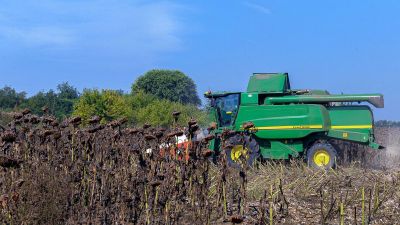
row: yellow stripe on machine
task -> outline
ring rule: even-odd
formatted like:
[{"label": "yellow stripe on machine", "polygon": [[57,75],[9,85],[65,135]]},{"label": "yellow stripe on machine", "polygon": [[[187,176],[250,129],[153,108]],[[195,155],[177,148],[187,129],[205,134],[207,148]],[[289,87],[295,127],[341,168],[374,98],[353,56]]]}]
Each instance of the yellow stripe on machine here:
[{"label": "yellow stripe on machine", "polygon": [[324,127],[321,125],[300,125],[296,126],[273,126],[257,127],[254,129],[263,130],[281,130],[298,129],[321,129]]},{"label": "yellow stripe on machine", "polygon": [[346,126],[331,126],[331,129],[371,129],[374,127],[371,125],[350,125]]},{"label": "yellow stripe on machine", "polygon": [[[323,126],[321,125],[299,125],[295,126],[269,126],[257,127],[253,129],[262,130],[283,130],[302,129],[323,129]],[[331,126],[331,129],[337,129],[335,130],[346,129],[371,129],[374,127],[371,125],[347,125],[345,126]]]}]

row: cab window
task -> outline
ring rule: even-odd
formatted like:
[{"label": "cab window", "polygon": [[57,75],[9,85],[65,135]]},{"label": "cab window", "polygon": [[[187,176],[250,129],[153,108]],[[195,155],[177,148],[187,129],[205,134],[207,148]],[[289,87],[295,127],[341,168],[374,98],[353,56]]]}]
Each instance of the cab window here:
[{"label": "cab window", "polygon": [[239,105],[239,101],[240,97],[239,94],[231,94],[226,96],[217,98],[215,100],[215,106],[217,110],[220,127],[224,127],[233,125],[238,111]]}]

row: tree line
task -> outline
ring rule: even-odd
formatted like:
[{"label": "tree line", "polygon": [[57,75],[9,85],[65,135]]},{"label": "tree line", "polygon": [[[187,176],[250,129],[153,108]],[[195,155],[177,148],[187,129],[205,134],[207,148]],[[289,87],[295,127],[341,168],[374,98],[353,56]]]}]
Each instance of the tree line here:
[{"label": "tree line", "polygon": [[374,124],[378,127],[400,127],[400,121],[395,121],[385,120],[382,120],[378,121]]},{"label": "tree line", "polygon": [[103,124],[116,119],[125,118],[131,123],[135,125],[141,125],[148,123],[157,126],[170,126],[173,122],[172,112],[177,111],[181,112],[180,120],[177,122],[182,125],[191,118],[196,118],[200,123],[207,124],[207,118],[206,113],[200,108],[201,101],[197,93],[197,89],[193,80],[182,72],[175,70],[151,70],[140,76],[132,85],[130,93],[125,93],[121,90],[97,89],[84,89],[81,93],[74,87],[67,82],[58,85],[55,90],[51,89],[47,92],[41,91],[28,98],[26,92],[18,92],[12,87],[6,86],[0,90],[0,124],[5,124],[9,121],[11,115],[7,112],[18,111],[28,108],[35,114],[42,115],[46,111],[54,115],[61,120],[73,116],[78,116],[82,117],[83,121],[87,121],[91,118],[96,115],[100,116]]}]

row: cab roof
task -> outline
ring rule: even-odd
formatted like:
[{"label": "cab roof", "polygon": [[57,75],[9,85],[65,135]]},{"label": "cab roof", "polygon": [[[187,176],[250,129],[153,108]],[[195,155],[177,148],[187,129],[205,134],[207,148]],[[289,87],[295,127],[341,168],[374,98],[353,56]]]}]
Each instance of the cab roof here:
[{"label": "cab roof", "polygon": [[207,98],[217,97],[221,97],[226,96],[232,94],[239,94],[242,92],[228,92],[224,91],[214,92],[209,91],[207,92],[203,95]]}]

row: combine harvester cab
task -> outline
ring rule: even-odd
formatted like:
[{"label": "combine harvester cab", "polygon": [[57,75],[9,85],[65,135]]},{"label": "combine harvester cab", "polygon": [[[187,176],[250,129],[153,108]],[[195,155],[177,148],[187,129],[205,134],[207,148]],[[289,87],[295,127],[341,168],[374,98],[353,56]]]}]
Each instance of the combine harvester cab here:
[{"label": "combine harvester cab", "polygon": [[[217,123],[217,128],[213,131],[217,136],[227,129],[237,131],[237,135],[231,137],[223,143],[218,138],[211,144],[211,148],[218,152],[222,150],[222,146],[231,146],[225,150],[228,160],[232,164],[236,164],[241,160],[245,160],[250,165],[260,156],[265,159],[287,159],[302,156],[306,158],[310,166],[329,169],[335,166],[337,154],[340,149],[336,149],[329,141],[334,140],[341,140],[353,142],[369,146],[374,149],[384,148],[375,142],[373,126],[374,122],[373,113],[369,105],[354,104],[356,103],[367,102],[379,109],[384,107],[383,95],[379,94],[337,95],[331,95],[327,91],[317,90],[292,90],[290,86],[289,77],[287,73],[277,74],[263,74],[259,73],[252,76],[248,85],[247,92],[228,92],[206,93],[205,96],[211,100],[210,117]],[[246,128],[242,125],[247,123],[252,125],[249,132],[245,132]]]}]

